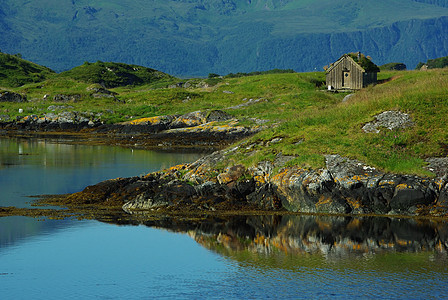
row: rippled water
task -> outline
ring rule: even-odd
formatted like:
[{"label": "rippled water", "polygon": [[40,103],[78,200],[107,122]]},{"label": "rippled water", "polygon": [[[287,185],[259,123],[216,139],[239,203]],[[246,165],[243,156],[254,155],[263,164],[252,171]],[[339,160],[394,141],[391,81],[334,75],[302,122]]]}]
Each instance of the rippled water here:
[{"label": "rippled water", "polygon": [[[241,299],[276,298],[366,298],[435,299],[446,298],[448,279],[448,227],[446,222],[407,219],[306,216],[265,216],[211,217],[198,220],[164,218],[153,220],[144,215],[129,216],[128,226],[94,221],[60,220],[40,220],[22,217],[0,217],[0,297],[7,299],[99,298],[104,299],[190,298]],[[0,139],[0,206],[28,207],[28,195],[75,192],[90,184],[109,178],[139,175],[181,162],[194,160],[199,155],[158,153],[120,148],[66,145],[47,140],[22,140]]]}]

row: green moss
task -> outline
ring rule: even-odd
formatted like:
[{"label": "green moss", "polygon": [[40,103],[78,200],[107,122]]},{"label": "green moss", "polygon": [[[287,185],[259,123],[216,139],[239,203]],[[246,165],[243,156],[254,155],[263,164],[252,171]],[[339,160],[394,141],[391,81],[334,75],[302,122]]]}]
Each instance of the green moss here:
[{"label": "green moss", "polygon": [[349,53],[348,55],[356,62],[367,72],[379,72],[380,70],[380,68],[372,62],[370,58],[361,53],[358,56],[358,53]]}]

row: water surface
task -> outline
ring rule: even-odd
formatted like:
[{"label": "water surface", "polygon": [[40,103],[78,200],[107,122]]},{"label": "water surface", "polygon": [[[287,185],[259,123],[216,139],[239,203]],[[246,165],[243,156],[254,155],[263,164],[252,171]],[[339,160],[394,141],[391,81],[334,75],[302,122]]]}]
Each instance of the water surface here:
[{"label": "water surface", "polygon": [[[448,280],[447,258],[448,240],[447,222],[409,219],[308,216],[250,216],[220,217],[212,216],[201,219],[171,218],[148,219],[147,215],[137,214],[129,217],[128,224],[116,224],[90,220],[41,220],[23,217],[0,217],[0,282],[2,299],[31,299],[79,298],[122,299],[174,298],[187,299],[333,298],[434,299],[446,298]],[[171,154],[112,147],[67,145],[50,140],[0,139],[0,206],[29,207],[29,195],[77,192],[88,185],[110,178],[140,175],[179,163],[195,160],[200,154]]]}]

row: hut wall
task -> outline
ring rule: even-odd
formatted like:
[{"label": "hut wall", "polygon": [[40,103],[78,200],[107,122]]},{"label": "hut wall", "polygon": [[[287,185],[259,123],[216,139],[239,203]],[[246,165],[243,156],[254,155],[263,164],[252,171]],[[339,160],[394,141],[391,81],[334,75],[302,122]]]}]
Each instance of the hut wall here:
[{"label": "hut wall", "polygon": [[[341,89],[345,88],[350,89],[359,89],[363,88],[363,79],[364,73],[359,67],[355,65],[356,63],[344,57],[339,63],[338,62],[328,74],[327,72],[326,80],[327,86],[330,85],[335,89]],[[350,72],[350,80],[348,83],[344,83],[343,75],[346,70]]]},{"label": "hut wall", "polygon": [[371,73],[364,73],[364,82],[363,87],[365,87],[371,84],[376,84],[377,82],[377,73],[375,72]]}]

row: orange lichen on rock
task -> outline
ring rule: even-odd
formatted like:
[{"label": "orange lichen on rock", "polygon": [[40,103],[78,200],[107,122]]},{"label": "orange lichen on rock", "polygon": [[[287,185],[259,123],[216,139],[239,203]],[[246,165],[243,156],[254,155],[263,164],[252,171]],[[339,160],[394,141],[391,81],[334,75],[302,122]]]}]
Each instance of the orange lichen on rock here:
[{"label": "orange lichen on rock", "polygon": [[357,198],[358,199],[350,198],[346,198],[347,203],[354,209],[358,209],[362,207],[361,200]]},{"label": "orange lichen on rock", "polygon": [[152,117],[142,118],[138,119],[127,122],[121,123],[124,125],[150,125],[159,124],[166,119],[166,116],[154,116],[156,117]]},{"label": "orange lichen on rock", "polygon": [[395,188],[398,192],[400,190],[411,189],[412,187],[408,185],[403,183],[404,184],[400,184],[395,187]]},{"label": "orange lichen on rock", "polygon": [[332,198],[324,195],[321,195],[318,202],[314,205],[317,207],[323,205],[330,204],[332,202]]}]

